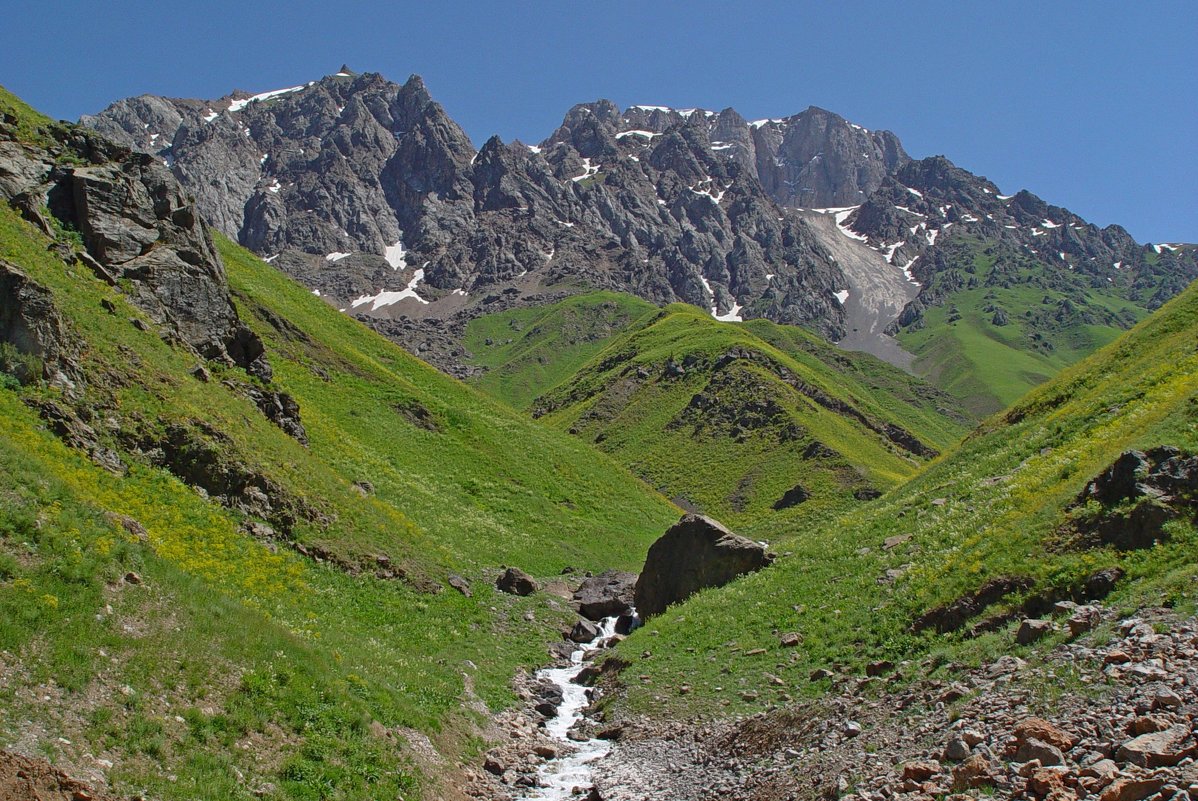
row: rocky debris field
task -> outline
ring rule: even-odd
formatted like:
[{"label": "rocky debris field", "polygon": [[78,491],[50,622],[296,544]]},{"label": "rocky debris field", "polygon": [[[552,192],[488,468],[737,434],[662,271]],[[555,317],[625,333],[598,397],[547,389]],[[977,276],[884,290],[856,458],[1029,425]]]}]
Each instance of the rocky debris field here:
[{"label": "rocky debris field", "polygon": [[[1099,606],[1077,606],[1067,602],[1057,606],[1055,617],[1017,627],[1054,630],[1075,638],[1027,661],[1010,653],[974,669],[949,665],[946,678],[906,680],[931,669],[931,662],[876,665],[869,677],[837,677],[830,695],[731,721],[678,723],[638,717],[588,727],[617,742],[610,755],[595,766],[595,787],[578,787],[579,796],[617,801],[848,799],[855,801],[1009,798],[1055,801],[1185,801],[1198,798],[1198,618],[1181,618],[1167,609],[1145,609],[1125,619]],[[543,740],[536,688],[526,681],[521,687],[530,709],[510,714],[504,724],[509,740],[489,753],[470,790],[476,798],[511,799],[535,786],[537,764],[561,747]]]}]

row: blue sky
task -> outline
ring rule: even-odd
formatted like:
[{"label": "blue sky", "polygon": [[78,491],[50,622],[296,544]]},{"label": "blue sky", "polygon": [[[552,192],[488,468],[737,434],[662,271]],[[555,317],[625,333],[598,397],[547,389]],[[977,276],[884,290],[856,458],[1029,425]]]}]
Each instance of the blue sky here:
[{"label": "blue sky", "polygon": [[432,93],[479,145],[492,133],[535,143],[549,134],[572,104],[606,96],[622,106],[640,103],[737,109],[748,118],[784,116],[817,104],[865,126],[896,131],[913,157],[940,154],[996,182],[1007,193],[1024,187],[1099,224],[1121,223],[1140,241],[1198,241],[1198,2],[1180,2],[853,2],[668,2],[601,0],[586,2],[258,2],[254,0],[65,2],[12,0],[0,34],[0,82],[51,116],[68,119],[99,110],[114,99],[144,92],[191,97],[216,98],[235,88],[257,91],[289,86],[336,71],[342,63],[402,82],[411,72],[423,75]]}]

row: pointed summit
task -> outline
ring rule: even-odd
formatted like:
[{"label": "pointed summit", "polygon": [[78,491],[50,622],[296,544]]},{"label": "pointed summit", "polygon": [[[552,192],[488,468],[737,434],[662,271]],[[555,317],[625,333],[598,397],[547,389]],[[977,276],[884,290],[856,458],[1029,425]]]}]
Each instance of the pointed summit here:
[{"label": "pointed summit", "polygon": [[344,63],[340,68],[336,75],[346,77],[353,77],[359,74],[352,70]]}]

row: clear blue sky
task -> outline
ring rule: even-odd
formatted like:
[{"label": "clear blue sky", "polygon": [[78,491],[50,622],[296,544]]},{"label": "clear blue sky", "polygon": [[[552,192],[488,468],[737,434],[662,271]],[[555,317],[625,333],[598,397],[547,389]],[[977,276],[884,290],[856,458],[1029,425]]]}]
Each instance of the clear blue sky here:
[{"label": "clear blue sky", "polygon": [[294,85],[335,71],[344,62],[357,71],[377,71],[401,83],[410,73],[422,74],[434,96],[480,145],[491,133],[535,143],[549,134],[572,104],[606,96],[622,106],[643,103],[737,109],[748,118],[784,116],[818,104],[865,126],[896,131],[912,156],[941,155],[996,182],[1007,193],[1024,187],[1101,225],[1118,221],[1141,241],[1198,241],[1198,2],[991,2],[912,0],[885,2],[620,1],[558,2],[336,2],[232,0],[193,2],[17,0],[9,5],[0,34],[0,82],[51,116],[72,120],[122,97],[144,92],[213,99],[235,88],[258,91]]}]

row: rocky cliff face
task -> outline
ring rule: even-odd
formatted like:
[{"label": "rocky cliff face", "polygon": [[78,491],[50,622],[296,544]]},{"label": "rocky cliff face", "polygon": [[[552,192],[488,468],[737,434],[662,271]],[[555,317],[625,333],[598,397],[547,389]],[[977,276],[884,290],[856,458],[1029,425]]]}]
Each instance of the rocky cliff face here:
[{"label": "rocky cliff face", "polygon": [[[193,201],[166,168],[148,154],[134,152],[82,127],[58,126],[45,130],[41,143],[22,139],[14,121],[0,120],[0,199],[7,201],[55,241],[53,246],[65,262],[78,264],[124,293],[168,342],[203,360],[240,367],[261,384],[240,386],[271,419],[302,442],[306,440],[297,405],[287,395],[270,390],[272,371],[262,340],[242,322],[234,305],[223,263]],[[71,390],[87,377],[80,374],[74,357],[82,346],[57,313],[51,292],[29,280],[18,265],[0,264],[0,287],[7,290],[0,306],[0,341],[44,363],[44,377]],[[77,232],[81,245],[64,235],[60,231]],[[138,317],[131,322],[145,329],[149,324]]]},{"label": "rocky cliff face", "polygon": [[[874,189],[889,165],[907,160],[893,135],[867,133],[814,108],[789,120],[748,123],[733,110],[717,113],[635,107],[622,113],[606,100],[574,107],[547,141],[533,147],[491,139],[476,152],[463,132],[430,97],[418,76],[399,86],[379,77],[341,72],[311,84],[251,97],[239,92],[212,102],[143,97],[122,101],[83,122],[134,147],[153,152],[196,194],[197,204],[214,224],[346,308],[375,316],[443,317],[490,300],[501,290],[520,296],[542,293],[547,287],[578,284],[629,291],[656,302],[688,301],[731,319],[749,315],[812,325],[834,339],[844,335],[843,312],[836,296],[848,281],[805,223],[776,204],[803,188],[783,189],[797,182],[809,186],[812,203],[837,202]],[[858,153],[876,163],[845,168],[846,153]]]},{"label": "rocky cliff face", "polygon": [[866,202],[844,215],[841,228],[849,237],[856,236],[903,272],[921,291],[897,320],[899,325],[915,324],[927,306],[942,302],[949,293],[968,285],[974,259],[983,244],[998,268],[996,280],[1010,284],[1035,282],[1044,287],[1067,288],[1076,286],[1115,289],[1140,307],[1154,309],[1179,292],[1198,275],[1196,252],[1191,246],[1140,245],[1118,224],[1100,228],[1066,209],[1049,204],[1026,190],[1005,197],[993,183],[958,167],[941,155],[907,163],[886,178]]},{"label": "rocky cliff face", "polygon": [[394,334],[388,319],[413,318],[426,340],[439,339],[441,324],[583,285],[631,292],[654,302],[687,301],[724,320],[758,317],[810,326],[829,337],[906,366],[911,358],[886,336],[953,292],[973,255],[963,238],[999,249],[1014,264],[1035,264],[1048,281],[1085,279],[1124,287],[1133,302],[1153,309],[1198,274],[1193,249],[1142,248],[1118,226],[1100,229],[1025,192],[1003,197],[996,186],[938,157],[912,162],[893,133],[867,130],[817,107],[786,118],[747,121],[736,112],[637,105],[622,111],[607,100],[574,106],[549,138],[535,146],[490,139],[477,151],[416,75],[402,85],[344,69],[319,81],[253,96],[238,91],[214,102],[140,96],[116,103],[83,123],[155,157],[195,195],[197,207],[213,224],[351,313],[366,315]]}]

